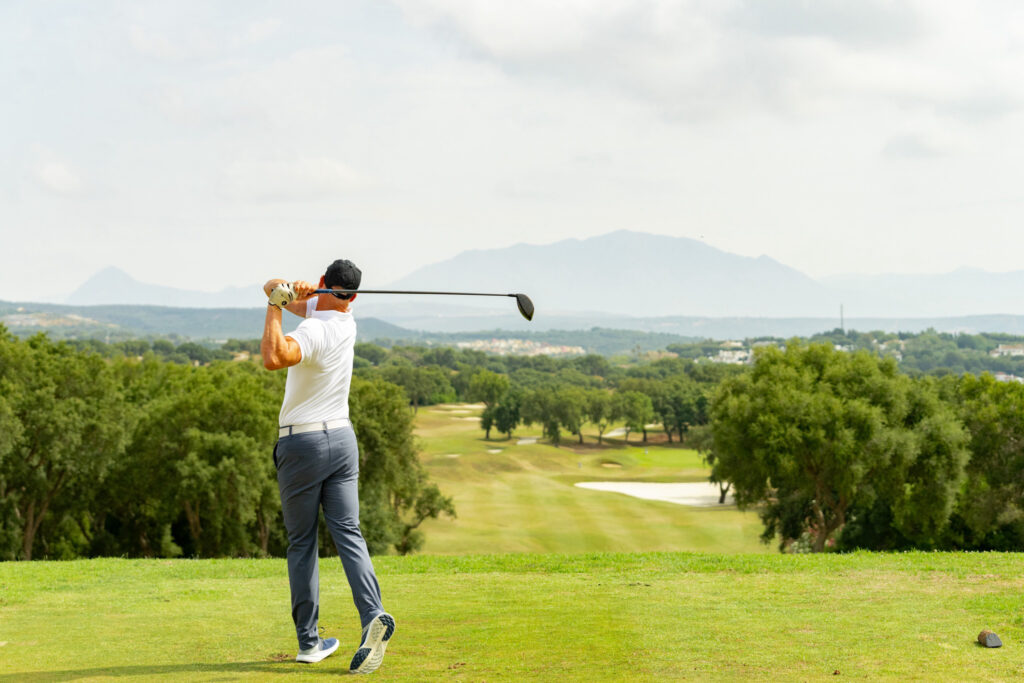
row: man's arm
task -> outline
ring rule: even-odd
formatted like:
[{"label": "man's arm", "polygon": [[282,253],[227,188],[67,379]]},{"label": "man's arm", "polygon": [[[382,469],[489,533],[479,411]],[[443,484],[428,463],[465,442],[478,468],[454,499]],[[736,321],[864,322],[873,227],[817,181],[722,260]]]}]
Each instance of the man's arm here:
[{"label": "man's arm", "polygon": [[268,303],[263,334],[260,349],[264,367],[269,370],[276,370],[297,365],[302,359],[301,349],[296,341],[290,337],[284,336],[281,323],[282,314],[281,309]]}]

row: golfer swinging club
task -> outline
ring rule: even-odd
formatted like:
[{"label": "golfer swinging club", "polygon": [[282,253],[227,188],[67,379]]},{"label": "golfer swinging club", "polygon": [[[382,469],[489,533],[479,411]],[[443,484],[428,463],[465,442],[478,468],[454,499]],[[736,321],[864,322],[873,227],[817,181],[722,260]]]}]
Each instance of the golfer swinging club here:
[{"label": "golfer swinging club", "polygon": [[[363,639],[349,666],[352,673],[370,673],[380,666],[388,642],[395,630],[395,620],[383,610],[379,586],[359,524],[358,478],[359,462],[357,440],[350,422],[348,402],[357,325],[348,309],[356,294],[313,294],[315,287],[308,282],[272,279],[263,286],[269,301],[260,348],[266,369],[289,368],[279,420],[279,438],[272,454],[277,473],[283,516],[289,542],[287,554],[292,610],[299,646],[297,662],[315,663],[329,656],[340,646],[337,638],[319,638],[318,510],[322,507],[326,523],[339,553],[361,620]],[[358,289],[362,272],[349,260],[335,260],[320,279],[319,288]],[[282,334],[281,320],[283,308],[305,319],[288,337]]]}]

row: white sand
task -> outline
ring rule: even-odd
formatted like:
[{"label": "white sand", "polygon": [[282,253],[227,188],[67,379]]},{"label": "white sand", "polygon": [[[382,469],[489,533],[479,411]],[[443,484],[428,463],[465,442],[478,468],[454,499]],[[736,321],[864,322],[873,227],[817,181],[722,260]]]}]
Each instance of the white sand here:
[{"label": "white sand", "polygon": [[502,449],[489,449],[486,451],[490,454],[498,454],[502,452]]},{"label": "white sand", "polygon": [[439,456],[439,457],[450,458],[457,458],[461,457],[461,454],[455,453],[451,454],[447,454]]},{"label": "white sand", "polygon": [[[708,482],[670,483],[626,482],[582,482],[575,485],[586,489],[620,493],[643,499],[664,501],[688,506],[705,507],[717,506],[720,494],[718,485]],[[734,504],[733,496],[729,494],[726,499],[726,504]]]},{"label": "white sand", "polygon": [[517,441],[517,445],[529,445],[538,443],[536,438],[522,438]]}]

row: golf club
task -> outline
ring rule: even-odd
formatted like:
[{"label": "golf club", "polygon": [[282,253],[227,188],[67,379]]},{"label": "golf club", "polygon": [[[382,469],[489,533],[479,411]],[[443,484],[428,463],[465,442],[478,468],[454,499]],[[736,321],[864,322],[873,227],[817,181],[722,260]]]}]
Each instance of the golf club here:
[{"label": "golf club", "polygon": [[534,312],[534,305],[527,295],[520,293],[509,294],[487,293],[455,292],[431,291],[372,290],[327,289],[318,289],[313,293],[346,294],[394,294],[417,295],[444,295],[467,296],[485,296],[512,297],[516,299],[517,307],[524,318],[531,322]]}]

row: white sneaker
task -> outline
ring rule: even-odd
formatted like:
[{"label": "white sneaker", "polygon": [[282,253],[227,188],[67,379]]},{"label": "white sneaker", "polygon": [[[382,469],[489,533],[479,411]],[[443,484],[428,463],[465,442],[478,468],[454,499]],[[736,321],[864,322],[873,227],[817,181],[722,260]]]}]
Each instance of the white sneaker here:
[{"label": "white sneaker", "polygon": [[392,616],[386,613],[382,613],[373,619],[364,631],[363,641],[353,658],[350,665],[350,673],[359,674],[367,674],[373,672],[381,665],[387,645],[395,630],[395,622]]},{"label": "white sneaker", "polygon": [[300,650],[296,657],[296,662],[311,663],[315,663],[320,661],[332,654],[339,647],[339,641],[333,637],[328,639],[320,639],[318,644],[306,650]]}]

